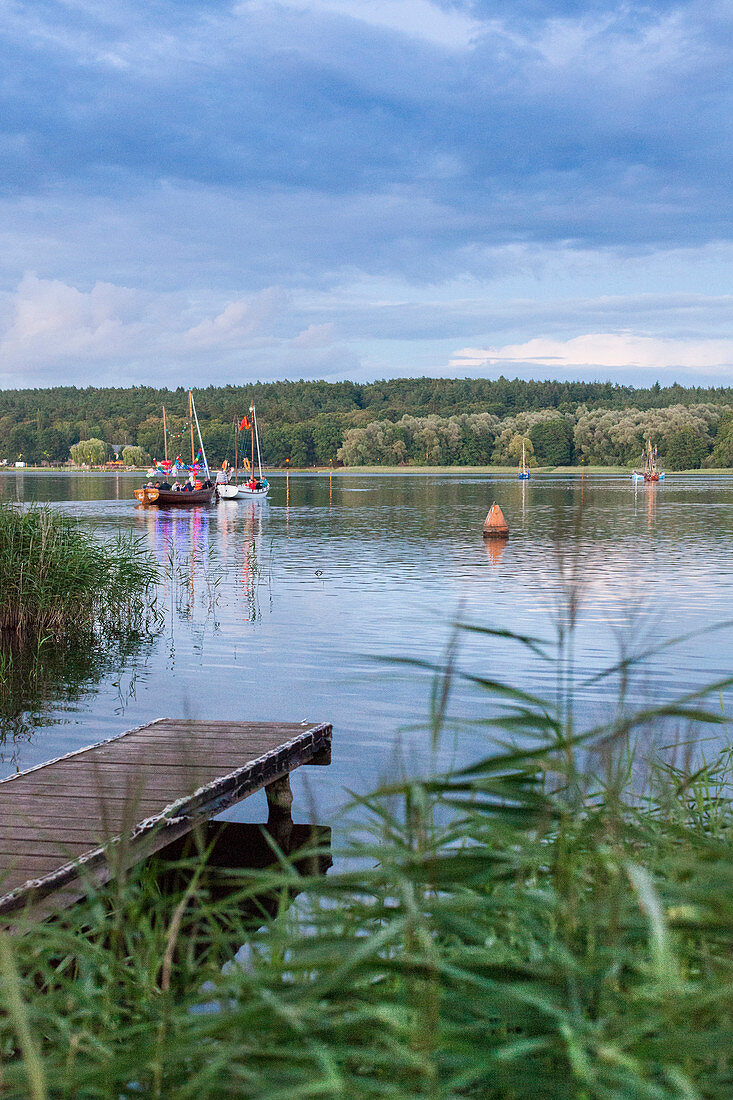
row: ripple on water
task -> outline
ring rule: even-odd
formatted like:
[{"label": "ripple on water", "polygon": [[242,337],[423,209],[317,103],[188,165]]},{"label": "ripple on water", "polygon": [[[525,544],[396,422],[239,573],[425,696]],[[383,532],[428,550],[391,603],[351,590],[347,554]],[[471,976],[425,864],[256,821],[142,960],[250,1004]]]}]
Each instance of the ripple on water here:
[{"label": "ripple on water", "polygon": [[[498,626],[552,640],[566,616],[567,589],[577,583],[583,596],[574,649],[575,675],[587,680],[625,652],[644,654],[665,640],[730,616],[733,479],[669,479],[664,486],[634,488],[630,481],[612,478],[535,478],[529,483],[467,475],[301,476],[288,479],[273,474],[270,502],[176,511],[136,508],[131,498],[135,478],[36,474],[0,476],[1,498],[50,501],[111,538],[120,528],[138,533],[163,565],[173,560],[173,571],[160,595],[165,627],[153,646],[73,702],[53,701],[31,740],[4,747],[1,767],[7,773],[163,715],[242,719],[325,719],[335,724],[334,761],[326,782],[319,770],[297,777],[300,791],[307,783],[322,821],[344,797],[344,788],[363,789],[387,775],[431,765],[430,739],[426,731],[430,677],[424,672],[383,658],[440,662],[456,615],[473,624]],[[732,635],[730,628],[713,637],[701,635],[650,657],[631,683],[633,701],[666,700],[729,673]],[[465,669],[552,697],[557,687],[557,670],[510,642],[469,633],[462,636],[459,661]],[[490,713],[496,702],[489,693],[456,683],[452,708],[468,725],[447,740],[440,761],[469,758],[486,747],[486,734],[469,723]],[[577,707],[588,720],[609,714],[619,687],[614,678],[577,689]],[[506,545],[486,546],[480,536],[483,520],[493,499],[499,500],[512,530]]]}]

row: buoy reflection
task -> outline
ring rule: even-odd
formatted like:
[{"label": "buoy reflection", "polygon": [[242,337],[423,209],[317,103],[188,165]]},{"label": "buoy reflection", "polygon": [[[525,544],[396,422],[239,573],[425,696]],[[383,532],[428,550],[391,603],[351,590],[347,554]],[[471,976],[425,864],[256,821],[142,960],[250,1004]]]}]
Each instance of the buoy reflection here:
[{"label": "buoy reflection", "polygon": [[506,540],[500,539],[485,539],[484,543],[487,559],[492,566],[498,565],[505,551],[507,544]]}]

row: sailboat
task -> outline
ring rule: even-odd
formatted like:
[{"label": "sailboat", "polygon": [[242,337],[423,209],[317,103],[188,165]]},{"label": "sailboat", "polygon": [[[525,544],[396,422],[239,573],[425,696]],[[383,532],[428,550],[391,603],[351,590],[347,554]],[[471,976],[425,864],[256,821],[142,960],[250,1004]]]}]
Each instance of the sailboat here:
[{"label": "sailboat", "polygon": [[530,474],[529,469],[526,464],[525,453],[525,444],[523,440],[522,445],[522,462],[517,475],[519,480],[526,480],[530,479]]},{"label": "sailboat", "polygon": [[[203,461],[203,468],[206,474],[207,488],[197,482],[195,488],[188,491],[184,489],[163,489],[150,485],[134,490],[134,496],[143,504],[186,506],[211,503],[216,489],[210,483],[210,473],[201,434],[192,391],[188,390],[191,449],[191,471],[200,468],[194,450],[194,423],[195,423],[199,441],[199,453]],[[170,471],[176,473],[178,465],[178,459]]]},{"label": "sailboat", "polygon": [[[217,475],[216,493],[219,499],[228,500],[238,499],[243,494],[239,493],[242,487],[238,482],[238,475],[239,469],[238,458],[239,450],[238,439],[240,428],[240,424],[238,420],[234,422],[234,471],[233,480],[228,482],[220,482]],[[226,472],[226,467],[227,463],[225,462],[222,467]],[[248,460],[243,456],[244,462],[248,464]]]},{"label": "sailboat", "polygon": [[[237,483],[236,478],[237,448],[237,436],[235,432],[235,482],[227,485],[218,485],[218,491],[220,499],[265,498],[269,491],[269,483],[262,472],[260,445],[255,405],[251,404],[249,411],[249,417],[245,416],[239,425],[239,431],[251,431],[251,460],[243,456],[243,465],[251,471],[248,480]],[[255,460],[258,472],[255,476]]]},{"label": "sailboat", "polygon": [[647,444],[642,453],[643,472],[639,473],[636,469],[632,473],[632,481],[658,482],[665,479],[665,472],[661,469],[657,459],[658,454],[657,447],[652,447],[651,440],[649,437]]}]

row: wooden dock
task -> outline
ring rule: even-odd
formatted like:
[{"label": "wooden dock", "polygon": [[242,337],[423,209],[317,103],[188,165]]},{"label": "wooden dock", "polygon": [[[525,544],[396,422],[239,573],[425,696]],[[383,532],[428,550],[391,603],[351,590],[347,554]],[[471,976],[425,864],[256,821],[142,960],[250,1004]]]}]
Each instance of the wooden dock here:
[{"label": "wooden dock", "polygon": [[161,719],[0,781],[0,915],[26,909],[40,916],[65,908],[95,887],[263,787],[274,812],[288,813],[291,799],[287,776],[301,764],[330,764],[331,725],[307,723],[291,724]]}]

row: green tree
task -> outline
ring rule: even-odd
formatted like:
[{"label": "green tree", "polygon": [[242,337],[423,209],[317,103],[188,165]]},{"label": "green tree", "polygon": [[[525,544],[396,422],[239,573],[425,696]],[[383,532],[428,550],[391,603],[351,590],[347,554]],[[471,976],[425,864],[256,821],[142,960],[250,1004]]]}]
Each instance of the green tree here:
[{"label": "green tree", "polygon": [[529,435],[533,445],[536,459],[539,465],[555,466],[572,464],[573,458],[573,427],[565,418],[553,418],[536,423],[530,430]]},{"label": "green tree", "polygon": [[524,443],[524,452],[527,465],[535,465],[536,463],[532,461],[534,453],[534,447],[531,438],[517,433],[512,438],[508,450],[509,457],[518,463],[522,460],[523,446]]},{"label": "green tree", "polygon": [[[234,457],[234,434],[233,425],[227,425],[218,420],[201,424],[201,433],[208,463],[212,466],[217,466],[226,458],[233,463]],[[247,441],[241,435],[239,441],[240,454]]]},{"label": "green tree", "polygon": [[[147,417],[137,428],[137,444],[153,456],[157,458],[163,458],[164,454],[163,421],[158,417]],[[170,438],[170,421],[169,423],[169,457],[175,458],[175,454],[180,449],[178,436],[173,443]],[[170,451],[173,446],[177,448],[171,457]]]},{"label": "green tree", "polygon": [[271,427],[265,430],[262,441],[263,449],[263,455],[268,463],[277,466],[283,466],[286,462],[291,460],[292,440],[290,427]]},{"label": "green tree", "polygon": [[34,463],[40,457],[37,453],[37,434],[33,426],[23,423],[16,426],[10,431],[6,447],[10,460],[16,460],[20,458],[29,463]]},{"label": "green tree", "polygon": [[71,457],[75,464],[80,465],[103,465],[107,459],[109,449],[107,444],[102,440],[94,437],[89,439],[80,441],[70,447]]},{"label": "green tree", "polygon": [[313,438],[311,430],[307,425],[300,424],[295,426],[292,430],[292,438],[291,463],[297,467],[304,467],[314,464],[314,459]]},{"label": "green tree", "polygon": [[733,467],[733,416],[727,414],[721,421],[719,426],[715,444],[712,455],[713,462],[716,467],[723,468],[729,468]]},{"label": "green tree", "polygon": [[46,427],[39,432],[39,445],[42,457],[52,463],[60,463],[65,461],[68,455],[69,447],[66,435],[60,429],[53,427]]},{"label": "green tree", "polygon": [[699,468],[707,454],[707,447],[691,426],[683,426],[669,435],[666,442],[664,458],[667,465],[671,470],[694,469]]},{"label": "green tree", "polygon": [[336,460],[337,452],[343,441],[343,432],[340,422],[333,420],[327,420],[314,425],[312,432],[315,464],[324,465]]},{"label": "green tree", "polygon": [[141,467],[145,466],[149,463],[150,459],[142,447],[130,445],[123,448],[122,455],[122,460],[124,464],[128,466]]}]

